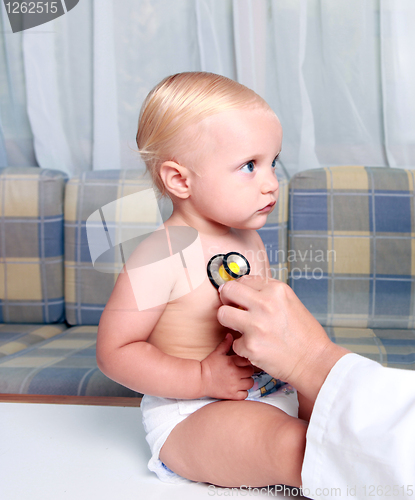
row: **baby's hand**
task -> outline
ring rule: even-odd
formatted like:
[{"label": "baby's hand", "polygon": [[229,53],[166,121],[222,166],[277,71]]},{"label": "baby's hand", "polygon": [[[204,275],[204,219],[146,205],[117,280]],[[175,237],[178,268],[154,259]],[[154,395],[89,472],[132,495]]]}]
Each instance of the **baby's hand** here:
[{"label": "baby's hand", "polygon": [[211,354],[201,361],[202,377],[202,392],[204,396],[220,399],[242,400],[246,398],[248,394],[248,390],[253,386],[252,374],[254,373],[254,369],[248,359],[236,355],[227,356],[233,342],[232,334],[228,333],[225,338]]}]

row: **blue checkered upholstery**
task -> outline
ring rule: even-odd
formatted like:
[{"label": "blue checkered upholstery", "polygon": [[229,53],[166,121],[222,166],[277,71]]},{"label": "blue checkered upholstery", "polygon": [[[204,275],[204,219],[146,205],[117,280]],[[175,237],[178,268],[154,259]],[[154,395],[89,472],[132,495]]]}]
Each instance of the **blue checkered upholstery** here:
[{"label": "blue checkered upholstery", "polygon": [[[47,325],[48,321],[64,321],[63,256],[64,252],[63,229],[63,199],[66,176],[60,172],[36,168],[12,168],[0,170],[0,307],[0,369],[0,393],[111,396],[137,396],[139,395],[115,383],[102,374],[97,367],[95,353],[97,326],[68,328],[65,323]],[[94,290],[89,295],[105,302],[107,297],[102,294],[102,286],[109,297],[115,279],[114,274],[103,274],[98,272],[92,281],[87,279],[85,261],[90,264],[89,250],[85,238],[85,224],[81,223],[97,208],[120,195],[117,186],[123,183],[127,185],[121,195],[129,192],[129,175],[118,172],[97,174],[94,189],[72,179],[68,194],[75,197],[66,203],[68,241],[67,252],[71,259],[67,264],[68,284],[76,269],[79,281],[66,288],[69,298],[74,295],[78,286],[93,286]],[[74,307],[75,301],[69,304],[69,315],[79,312],[82,320],[83,309]],[[94,184],[94,174],[89,174],[85,184]],[[86,320],[98,324],[99,314],[92,318],[88,315]],[[81,288],[80,295],[85,300],[86,290]],[[7,325],[6,320],[19,323]],[[137,173],[132,173],[133,179],[138,179]]]},{"label": "blue checkered upholstery", "polygon": [[0,393],[84,396],[100,396],[139,397],[140,395],[108,379],[97,367],[95,353],[97,326],[81,326],[71,328],[61,333],[16,353],[0,359]]},{"label": "blue checkered upholstery", "polygon": [[336,167],[307,171],[297,175],[291,180],[290,197],[290,285],[308,308],[324,326],[354,326],[374,328],[414,328],[415,297],[414,293],[415,255],[414,172],[397,169],[357,167]]},{"label": "blue checkered upholstery", "polygon": [[0,168],[0,323],[49,323],[64,321],[63,276],[63,201],[64,187],[67,177],[62,172],[31,167]]},{"label": "blue checkered upholstery", "polygon": [[66,325],[64,323],[60,324],[0,324],[0,359],[23,350],[27,348],[61,333],[67,329]]},{"label": "blue checkered upholstery", "polygon": [[384,366],[394,368],[415,369],[415,329],[379,329],[344,327],[327,327],[326,325],[325,329],[330,339],[334,342],[356,353],[380,363]]}]

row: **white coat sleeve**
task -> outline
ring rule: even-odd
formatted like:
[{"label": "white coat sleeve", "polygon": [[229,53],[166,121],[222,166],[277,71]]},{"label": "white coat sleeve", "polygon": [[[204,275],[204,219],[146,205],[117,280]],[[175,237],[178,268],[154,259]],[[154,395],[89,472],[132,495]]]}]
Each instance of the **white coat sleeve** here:
[{"label": "white coat sleeve", "polygon": [[347,354],[341,358],[331,370],[317,397],[308,429],[305,455],[302,472],[303,494],[313,499],[344,498],[411,498],[415,500],[415,372],[383,367],[377,363],[355,354]]}]

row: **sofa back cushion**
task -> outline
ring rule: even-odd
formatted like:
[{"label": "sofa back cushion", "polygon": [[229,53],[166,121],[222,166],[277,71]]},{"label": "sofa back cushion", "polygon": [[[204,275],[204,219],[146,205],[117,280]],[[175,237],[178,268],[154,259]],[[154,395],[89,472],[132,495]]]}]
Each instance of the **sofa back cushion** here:
[{"label": "sofa back cushion", "polygon": [[[90,172],[70,179],[66,186],[65,203],[65,289],[66,319],[72,325],[96,325],[110,296],[119,273],[128,257],[125,251],[128,241],[132,241],[131,250],[136,236],[149,234],[155,230],[170,216],[172,209],[171,201],[165,198],[154,203],[155,198],[151,182],[145,179],[141,172],[132,170],[106,170]],[[269,255],[275,276],[285,280],[287,276],[286,261],[288,198],[288,183],[285,177],[281,175],[280,184],[280,198],[277,207],[271,215],[267,224],[260,232]],[[119,243],[123,243],[121,251]]]},{"label": "sofa back cushion", "polygon": [[67,177],[63,172],[33,167],[0,168],[0,323],[50,323],[64,321],[63,281],[63,201],[64,187]]},{"label": "sofa back cushion", "polygon": [[344,166],[304,171],[291,178],[290,189],[289,260],[290,274],[289,283],[304,304],[324,326],[347,326],[377,328],[414,328],[415,292],[414,288],[415,266],[415,253],[414,172],[410,170],[356,166]]},{"label": "sofa back cushion", "polygon": [[[119,253],[119,244],[138,234],[149,234],[162,224],[165,217],[169,215],[170,207],[149,199],[147,206],[142,206],[141,193],[153,192],[151,182],[143,177],[142,172],[131,170],[105,170],[89,172],[70,179],[66,187],[65,202],[65,289],[66,319],[70,325],[97,325],[123,265],[122,258],[127,257]],[[90,230],[90,242],[87,236],[87,225]],[[91,252],[94,259],[94,264],[91,258]]]},{"label": "sofa back cushion", "polygon": [[279,190],[277,203],[275,209],[267,218],[267,223],[257,231],[264,242],[271,268],[273,278],[286,282],[288,278],[287,253],[288,245],[287,239],[288,229],[288,215],[289,193],[289,181],[284,172],[278,169],[277,174],[279,185]]}]

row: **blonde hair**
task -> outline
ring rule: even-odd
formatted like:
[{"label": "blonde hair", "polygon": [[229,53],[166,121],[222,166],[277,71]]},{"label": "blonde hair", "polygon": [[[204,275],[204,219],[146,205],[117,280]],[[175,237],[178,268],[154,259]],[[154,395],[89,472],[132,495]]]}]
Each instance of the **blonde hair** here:
[{"label": "blonde hair", "polygon": [[155,185],[163,197],[167,192],[160,176],[160,167],[163,162],[170,160],[175,161],[179,150],[190,145],[184,144],[180,134],[190,125],[195,125],[207,117],[222,111],[254,105],[260,105],[270,109],[267,103],[252,90],[228,78],[215,74],[203,72],[187,72],[173,75],[164,79],[150,91],[143,104],[140,113],[136,141],[140,154]]}]

